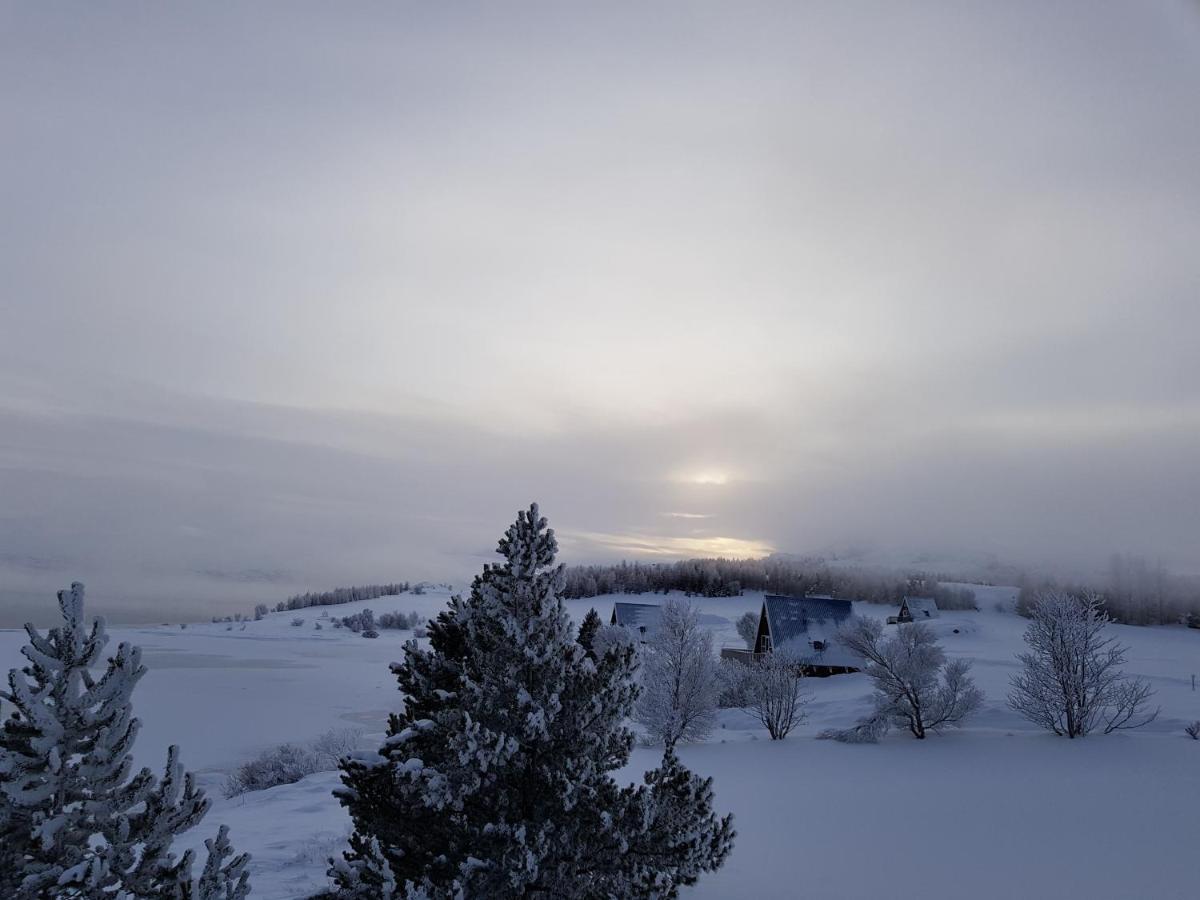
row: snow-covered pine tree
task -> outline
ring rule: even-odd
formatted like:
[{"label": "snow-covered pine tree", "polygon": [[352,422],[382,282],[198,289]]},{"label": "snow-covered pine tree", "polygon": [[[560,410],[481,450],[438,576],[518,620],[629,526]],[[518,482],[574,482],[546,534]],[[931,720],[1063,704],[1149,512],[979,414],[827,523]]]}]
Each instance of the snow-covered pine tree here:
[{"label": "snow-covered pine tree", "polygon": [[191,879],[192,853],[178,859],[169,851],[174,837],[198,823],[210,805],[190,774],[184,774],[175,746],[169,749],[166,771],[161,783],[145,768],[130,778],[131,750],[139,728],[130,704],[131,693],[144,673],[139,649],[122,643],[98,679],[90,670],[99,667],[108,638],[101,618],[84,628],[84,586],[78,583],[57,595],[64,622],[44,635],[26,624],[30,642],[21,651],[30,663],[22,670],[10,670],[7,691],[0,691],[0,699],[15,707],[0,729],[0,895],[10,899],[123,897],[129,900],[239,900],[249,892],[244,855],[225,865],[208,859],[213,871],[197,891]]},{"label": "snow-covered pine tree", "polygon": [[554,566],[557,542],[535,505],[520,514],[498,545],[503,564],[485,566],[466,599],[456,596],[429,626],[430,649],[406,643],[404,661],[392,666],[406,699],[404,712],[391,718],[388,736],[377,756],[346,760],[339,798],[355,822],[350,851],[329,870],[341,898],[675,897],[679,887],[720,866],[732,847],[731,818],[713,814],[710,781],[693,776],[670,752],[642,786],[621,788],[609,774],[628,762],[633,737],[623,723],[633,708],[635,651],[629,644],[615,644],[595,660],[575,638],[561,599],[563,568]]}]

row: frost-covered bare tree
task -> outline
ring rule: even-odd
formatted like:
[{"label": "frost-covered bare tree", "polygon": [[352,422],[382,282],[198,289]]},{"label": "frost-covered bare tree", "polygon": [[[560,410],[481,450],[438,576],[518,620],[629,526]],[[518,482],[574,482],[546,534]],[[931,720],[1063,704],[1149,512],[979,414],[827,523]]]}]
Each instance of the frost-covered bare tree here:
[{"label": "frost-covered bare tree", "polygon": [[642,690],[636,705],[636,718],[655,739],[670,747],[680,740],[701,740],[711,732],[716,720],[717,704],[722,685],[711,632],[701,626],[697,612],[689,602],[670,596],[661,607],[659,623],[642,655]]},{"label": "frost-covered bare tree", "polygon": [[1019,655],[1023,671],[1012,678],[1008,706],[1038,726],[1069,738],[1081,737],[1099,728],[1105,733],[1144,726],[1156,717],[1159,709],[1149,710],[1148,704],[1153,692],[1146,680],[1124,675],[1120,667],[1125,661],[1126,649],[1105,632],[1110,622],[1096,593],[1072,594],[1046,591],[1035,600],[1031,610],[1032,620],[1023,636],[1030,650]]},{"label": "frost-covered bare tree", "polygon": [[760,616],[752,612],[747,612],[740,617],[736,622],[736,628],[739,635],[746,644],[747,649],[753,650],[756,642],[759,620]]},{"label": "frost-covered bare tree", "polygon": [[89,630],[84,624],[84,587],[78,583],[57,595],[64,623],[44,634],[27,624],[29,643],[21,649],[29,665],[9,671],[7,691],[0,691],[0,699],[15,707],[0,727],[0,896],[22,900],[37,898],[90,898],[242,900],[249,891],[246,854],[223,863],[231,853],[223,828],[211,851],[201,882],[192,882],[192,852],[178,859],[170,851],[174,837],[199,823],[210,803],[178,761],[178,748],[170,747],[165,774],[160,781],[146,768],[130,777],[132,748],[140,723],[132,714],[131,693],[145,672],[138,648],[122,643],[106,663],[101,662],[108,639],[102,620],[96,619]]},{"label": "frost-covered bare tree", "polygon": [[880,724],[884,722],[907,728],[917,739],[924,739],[928,733],[959,725],[982,704],[983,695],[969,676],[970,662],[966,660],[947,660],[932,631],[924,624],[901,625],[890,636],[884,637],[883,627],[876,619],[855,616],[842,627],[838,638],[846,648],[864,660],[864,672],[874,680],[875,694],[874,727],[864,731],[877,737]]},{"label": "frost-covered bare tree", "polygon": [[777,651],[765,655],[747,664],[734,663],[726,669],[730,682],[728,692],[742,710],[752,716],[766,728],[772,740],[781,740],[806,718],[805,707],[810,698],[803,688],[800,665],[785,652]]}]

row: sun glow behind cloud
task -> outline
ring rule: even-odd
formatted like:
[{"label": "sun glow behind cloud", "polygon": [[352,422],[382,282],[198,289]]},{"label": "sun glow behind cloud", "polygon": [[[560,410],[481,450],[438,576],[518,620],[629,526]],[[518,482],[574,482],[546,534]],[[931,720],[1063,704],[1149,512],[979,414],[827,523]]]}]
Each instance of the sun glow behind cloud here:
[{"label": "sun glow behind cloud", "polygon": [[678,473],[673,476],[672,480],[680,483],[703,486],[726,486],[733,480],[733,476],[728,471],[714,468],[709,469],[689,470]]},{"label": "sun glow behind cloud", "polygon": [[724,536],[702,537],[682,537],[639,534],[610,534],[590,532],[568,532],[563,535],[572,543],[592,548],[600,554],[628,555],[634,557],[648,557],[662,559],[700,557],[757,558],[769,555],[777,549],[765,540],[740,538]]}]

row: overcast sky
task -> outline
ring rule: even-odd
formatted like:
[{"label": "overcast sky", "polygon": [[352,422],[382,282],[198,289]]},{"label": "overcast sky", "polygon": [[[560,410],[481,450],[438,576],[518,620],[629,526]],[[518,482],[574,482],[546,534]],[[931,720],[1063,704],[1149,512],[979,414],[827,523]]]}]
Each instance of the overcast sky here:
[{"label": "overcast sky", "polygon": [[404,578],[460,579],[477,570],[518,508],[536,498],[559,531],[567,561],[864,548],[1100,567],[1114,550],[1200,572],[1200,4],[1162,3],[731,4],[67,4],[3,3],[0,21],[0,625],[76,577],[116,616],[161,618],[237,608],[299,589]]}]

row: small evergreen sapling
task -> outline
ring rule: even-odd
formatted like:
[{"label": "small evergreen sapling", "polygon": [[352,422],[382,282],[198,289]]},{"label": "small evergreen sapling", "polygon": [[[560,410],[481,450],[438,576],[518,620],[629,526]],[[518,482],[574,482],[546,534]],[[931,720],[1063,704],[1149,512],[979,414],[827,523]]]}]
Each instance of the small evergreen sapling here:
[{"label": "small evergreen sapling", "polygon": [[222,832],[218,840],[220,859],[209,858],[206,881],[193,885],[191,851],[178,860],[170,851],[174,837],[199,823],[210,803],[178,761],[178,748],[170,747],[165,773],[159,782],[147,768],[130,777],[132,747],[140,725],[129,704],[132,691],[145,672],[138,648],[122,643],[98,678],[89,671],[99,666],[108,640],[103,621],[96,618],[89,631],[84,625],[84,587],[78,583],[57,595],[64,622],[44,635],[28,624],[29,643],[21,651],[30,663],[23,669],[9,671],[7,691],[0,691],[0,700],[15,707],[0,728],[0,896],[17,899],[114,897],[178,900],[241,900],[249,893],[245,854],[223,864],[221,860],[230,853]]}]

